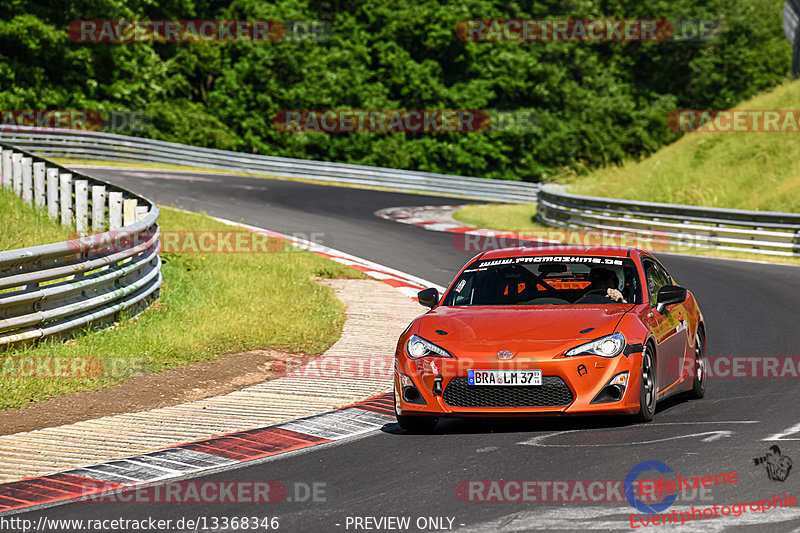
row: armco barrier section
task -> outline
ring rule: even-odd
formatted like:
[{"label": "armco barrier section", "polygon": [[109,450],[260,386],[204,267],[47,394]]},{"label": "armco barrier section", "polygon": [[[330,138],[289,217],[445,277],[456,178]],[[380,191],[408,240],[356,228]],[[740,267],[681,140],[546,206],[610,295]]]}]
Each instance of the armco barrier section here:
[{"label": "armco barrier section", "polygon": [[266,156],[190,146],[181,144],[102,132],[30,128],[13,126],[0,128],[0,140],[42,155],[84,159],[151,163],[156,162],[242,172],[258,175],[302,178],[372,187],[380,187],[409,192],[421,192],[474,199],[507,202],[535,202],[539,184],[458,176],[366,166]]},{"label": "armco barrier section", "polygon": [[652,237],[655,241],[672,246],[729,250],[774,255],[790,256],[800,254],[800,214],[726,209],[624,200],[574,195],[557,191],[549,186],[543,186],[539,193],[537,220],[544,224],[566,229],[607,231],[612,233],[629,232],[640,232]]},{"label": "armco barrier section", "polygon": [[569,229],[621,232],[645,232],[656,241],[672,245],[788,256],[800,255],[800,214],[724,209],[580,196],[561,192],[550,186],[541,188],[536,184],[418,172],[363,166],[245,154],[100,132],[12,127],[0,128],[0,138],[43,155],[102,160],[156,162],[245,172],[256,175],[286,176],[391,189],[401,191],[416,191],[490,201],[529,203],[538,202],[537,220],[546,225]]},{"label": "armco barrier section", "polygon": [[162,280],[159,253],[159,210],[153,202],[126,190],[66,168],[9,144],[0,143],[0,186],[21,197],[24,203],[46,210],[51,218],[76,231],[76,238],[67,241],[4,251],[0,251],[0,346],[41,338],[92,323],[113,320],[122,310],[136,311],[157,297]]}]

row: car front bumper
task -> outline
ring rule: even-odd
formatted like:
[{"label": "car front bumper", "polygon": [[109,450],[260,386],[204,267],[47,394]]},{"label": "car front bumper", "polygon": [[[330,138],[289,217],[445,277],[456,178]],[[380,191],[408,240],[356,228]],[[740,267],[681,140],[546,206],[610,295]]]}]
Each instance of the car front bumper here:
[{"label": "car front bumper", "polygon": [[[394,381],[396,411],[401,415],[454,416],[500,416],[573,415],[600,414],[632,414],[638,412],[641,381],[641,352],[617,355],[614,359],[594,356],[542,359],[521,357],[511,362],[485,358],[470,360],[427,358],[413,360],[400,353],[396,357]],[[467,369],[494,370],[518,370],[541,369],[543,379],[542,385],[511,386],[484,386],[468,385]],[[627,382],[618,399],[610,399],[604,392],[612,378],[627,371]]]}]

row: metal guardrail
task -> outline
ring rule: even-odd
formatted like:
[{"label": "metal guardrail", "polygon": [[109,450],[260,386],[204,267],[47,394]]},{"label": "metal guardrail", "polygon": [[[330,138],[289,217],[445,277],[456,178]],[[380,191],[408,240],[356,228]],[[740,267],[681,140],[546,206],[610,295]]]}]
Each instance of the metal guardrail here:
[{"label": "metal guardrail", "polygon": [[158,207],[149,200],[126,190],[66,168],[11,145],[0,142],[0,186],[21,197],[25,203],[46,210],[51,218],[59,220],[65,226],[76,228],[78,236],[72,240],[0,252],[0,346],[37,339],[90,324],[113,320],[121,311],[141,309],[157,296],[161,283]]},{"label": "metal guardrail", "polygon": [[557,191],[548,185],[540,189],[537,213],[537,220],[545,224],[565,229],[606,231],[611,233],[640,232],[650,237],[655,242],[670,246],[715,249],[774,255],[792,256],[800,254],[800,214],[726,209],[624,200],[574,195]]},{"label": "metal guardrail", "polygon": [[539,184],[420,172],[366,166],[266,156],[190,146],[181,144],[101,132],[13,127],[0,128],[0,140],[48,157],[56,156],[100,160],[138,162],[158,162],[243,172],[256,175],[293,177],[374,187],[383,187],[405,192],[421,192],[483,200],[506,202],[535,202]]},{"label": "metal guardrail", "polygon": [[257,175],[294,177],[367,186],[379,186],[401,191],[415,191],[493,201],[528,203],[538,202],[537,219],[544,224],[567,229],[646,233],[654,242],[696,248],[709,248],[786,256],[800,255],[800,214],[721,209],[581,196],[561,192],[550,186],[540,188],[537,184],[467,177],[247,154],[99,132],[15,127],[0,128],[0,138],[43,155],[118,161],[158,162],[242,172]]}]

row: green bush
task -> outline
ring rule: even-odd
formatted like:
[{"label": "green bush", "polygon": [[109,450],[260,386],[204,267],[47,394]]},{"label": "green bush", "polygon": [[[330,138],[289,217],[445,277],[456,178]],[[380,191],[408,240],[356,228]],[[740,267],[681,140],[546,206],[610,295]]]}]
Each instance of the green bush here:
[{"label": "green bush", "polygon": [[[254,153],[374,165],[495,178],[536,181],[567,171],[573,173],[647,155],[678,137],[666,127],[666,115],[675,108],[727,108],[787,79],[792,53],[781,28],[781,0],[542,0],[530,3],[483,0],[452,1],[414,0],[312,2],[285,0],[268,3],[257,0],[67,0],[49,5],[0,0],[0,109],[58,109],[145,110],[154,118],[145,135],[166,140]],[[66,28],[75,19],[230,19],[329,20],[335,32],[330,42],[80,44],[69,39]],[[270,119],[281,109],[531,109],[538,119],[530,130],[460,134],[285,133],[275,130]],[[722,23],[712,40],[648,43],[464,42],[455,35],[456,24],[465,18],[622,18],[715,19]]]}]

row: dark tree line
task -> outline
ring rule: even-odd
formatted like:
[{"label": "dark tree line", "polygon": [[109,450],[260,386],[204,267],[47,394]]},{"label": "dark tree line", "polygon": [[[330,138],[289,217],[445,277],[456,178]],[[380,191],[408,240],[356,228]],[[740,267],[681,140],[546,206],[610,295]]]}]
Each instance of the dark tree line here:
[{"label": "dark tree line", "polygon": [[[545,1],[469,0],[451,3],[434,0],[279,0],[270,3],[259,0],[52,0],[48,2],[0,1],[0,109],[82,109],[147,111],[153,122],[140,135],[203,146],[267,154],[506,179],[541,180],[562,172],[576,172],[648,154],[677,138],[665,122],[672,109],[725,109],[788,78],[792,52],[781,28],[781,0],[549,0]],[[69,39],[68,24],[81,19],[237,19],[326,20],[334,30],[328,41],[283,41],[272,43],[80,43]],[[481,18],[548,18],[601,18],[702,19],[719,21],[711,39],[694,41],[581,43],[577,42],[465,42],[455,32],[459,20]],[[518,128],[478,133],[285,133],[273,127],[272,116],[286,109],[412,109],[525,110],[532,119]]]}]

